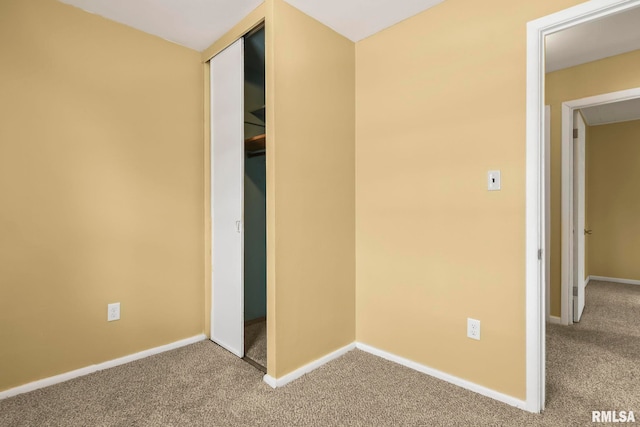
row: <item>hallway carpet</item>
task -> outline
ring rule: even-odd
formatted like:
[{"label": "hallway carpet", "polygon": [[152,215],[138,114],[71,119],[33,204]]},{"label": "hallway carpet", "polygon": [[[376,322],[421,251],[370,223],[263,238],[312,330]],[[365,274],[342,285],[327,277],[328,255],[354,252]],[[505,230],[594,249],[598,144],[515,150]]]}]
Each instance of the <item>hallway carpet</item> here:
[{"label": "hallway carpet", "polygon": [[590,425],[592,410],[632,410],[640,417],[640,286],[600,283],[591,283],[587,289],[587,306],[581,323],[571,327],[548,325],[548,393],[547,410],[542,414],[531,414],[357,350],[348,353],[282,388],[274,390],[263,383],[261,372],[209,341],[199,343],[12,398],[0,401],[0,426],[323,426],[346,425],[379,426],[523,426],[527,425],[554,426]]}]

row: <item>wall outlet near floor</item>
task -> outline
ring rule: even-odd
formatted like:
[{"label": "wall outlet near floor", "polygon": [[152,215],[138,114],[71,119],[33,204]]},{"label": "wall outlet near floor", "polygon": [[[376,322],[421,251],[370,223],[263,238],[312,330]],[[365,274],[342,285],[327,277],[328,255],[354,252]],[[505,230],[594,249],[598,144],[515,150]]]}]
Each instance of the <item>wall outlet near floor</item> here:
[{"label": "wall outlet near floor", "polygon": [[120,303],[118,302],[114,303],[108,304],[108,314],[107,319],[108,321],[112,321],[119,320],[120,318]]},{"label": "wall outlet near floor", "polygon": [[472,339],[479,340],[480,340],[480,321],[475,319],[469,318],[467,320],[467,337]]}]

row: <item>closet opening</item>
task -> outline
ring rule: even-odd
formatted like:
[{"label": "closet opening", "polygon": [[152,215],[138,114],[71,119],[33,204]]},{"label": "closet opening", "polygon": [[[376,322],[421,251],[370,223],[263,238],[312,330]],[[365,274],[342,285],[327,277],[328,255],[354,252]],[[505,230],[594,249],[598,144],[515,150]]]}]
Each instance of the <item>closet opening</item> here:
[{"label": "closet opening", "polygon": [[265,103],[265,32],[263,26],[253,30],[244,37],[244,135],[245,141],[244,154],[244,319],[244,360],[266,373],[267,360],[266,319],[266,170],[265,166],[266,150],[265,146],[266,134]]}]

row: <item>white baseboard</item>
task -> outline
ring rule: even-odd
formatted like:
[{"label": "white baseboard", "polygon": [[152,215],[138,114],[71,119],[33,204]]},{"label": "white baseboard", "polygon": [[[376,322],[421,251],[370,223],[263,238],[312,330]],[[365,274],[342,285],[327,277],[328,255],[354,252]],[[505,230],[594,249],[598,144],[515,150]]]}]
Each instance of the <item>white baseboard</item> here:
[{"label": "white baseboard", "polygon": [[376,348],[360,342],[356,342],[341,348],[294,371],[282,377],[277,379],[267,374],[263,378],[264,382],[273,388],[281,387],[308,373],[334,359],[335,359],[356,348],[371,354],[399,364],[417,371],[434,377],[466,389],[521,409],[527,410],[527,405],[525,401],[512,397],[485,387],[440,371],[382,350]]},{"label": "white baseboard", "polygon": [[488,388],[429,367],[410,360],[359,342],[357,342],[356,347],[361,350],[374,355],[426,374],[466,389],[521,409],[528,410],[526,402],[522,400],[501,393]]},{"label": "white baseboard", "polygon": [[263,381],[271,387],[275,389],[276,388],[278,387],[278,384],[275,378],[267,374],[265,374],[263,378]]},{"label": "white baseboard", "polygon": [[0,400],[63,382],[99,371],[117,366],[188,345],[205,340],[206,336],[202,334],[157,347],[153,348],[112,360],[82,368],[36,381],[3,391],[0,391]]},{"label": "white baseboard", "polygon": [[273,388],[281,387],[293,381],[327,363],[339,357],[356,348],[356,343],[352,343],[307,364],[284,376],[277,379],[267,374],[263,378],[264,382]]},{"label": "white baseboard", "polygon": [[563,324],[561,317],[553,316],[549,315],[547,319],[547,322],[553,324]]},{"label": "white baseboard", "polygon": [[595,276],[591,275],[590,277],[589,275],[589,280],[604,281],[609,282],[620,283],[625,284],[640,285],[640,280],[628,279],[616,278],[599,276]]}]

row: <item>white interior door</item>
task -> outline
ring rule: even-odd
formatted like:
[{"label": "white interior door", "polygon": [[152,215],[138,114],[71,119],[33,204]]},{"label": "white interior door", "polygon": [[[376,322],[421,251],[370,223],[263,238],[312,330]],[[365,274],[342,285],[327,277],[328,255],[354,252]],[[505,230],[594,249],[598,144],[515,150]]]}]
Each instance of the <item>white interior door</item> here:
[{"label": "white interior door", "polygon": [[240,357],[244,356],[244,299],[243,272],[244,253],[243,222],[244,161],[244,51],[242,38],[210,60],[211,100],[211,202],[212,224],[212,290],[211,339],[218,344]]},{"label": "white interior door", "polygon": [[577,131],[577,136],[574,140],[574,260],[575,270],[573,288],[573,322],[579,322],[585,305],[585,191],[585,160],[586,126],[581,114],[578,110],[574,110],[574,127]]}]

